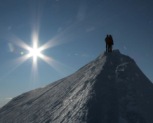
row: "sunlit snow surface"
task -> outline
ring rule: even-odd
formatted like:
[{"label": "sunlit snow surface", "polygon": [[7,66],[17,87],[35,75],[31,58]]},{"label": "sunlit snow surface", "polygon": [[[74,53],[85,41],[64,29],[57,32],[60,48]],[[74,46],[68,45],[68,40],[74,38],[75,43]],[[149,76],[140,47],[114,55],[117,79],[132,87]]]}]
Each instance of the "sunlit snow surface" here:
[{"label": "sunlit snow surface", "polygon": [[153,85],[145,76],[137,66],[133,59],[127,56],[123,55],[117,50],[112,53],[107,53],[101,54],[98,58],[86,65],[80,69],[75,73],[67,77],[53,83],[43,88],[40,88],[23,94],[15,98],[2,108],[0,110],[0,123],[153,123],[153,116],[152,118],[153,111]]}]

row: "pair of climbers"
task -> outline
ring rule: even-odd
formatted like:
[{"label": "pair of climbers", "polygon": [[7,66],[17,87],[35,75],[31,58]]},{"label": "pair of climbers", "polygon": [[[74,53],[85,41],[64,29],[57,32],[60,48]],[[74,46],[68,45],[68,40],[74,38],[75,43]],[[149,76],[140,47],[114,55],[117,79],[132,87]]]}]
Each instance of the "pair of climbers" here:
[{"label": "pair of climbers", "polygon": [[112,35],[108,35],[108,33],[105,39],[106,47],[106,52],[112,52],[112,45],[114,44],[113,41]]}]

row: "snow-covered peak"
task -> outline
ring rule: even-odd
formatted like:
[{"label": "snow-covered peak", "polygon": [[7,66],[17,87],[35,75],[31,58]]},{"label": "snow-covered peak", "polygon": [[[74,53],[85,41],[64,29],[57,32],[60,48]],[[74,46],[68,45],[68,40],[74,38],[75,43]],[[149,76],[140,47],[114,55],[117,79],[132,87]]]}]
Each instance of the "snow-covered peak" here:
[{"label": "snow-covered peak", "polygon": [[86,65],[81,68],[73,74],[60,80],[50,84],[48,86],[25,93],[15,98],[1,109],[0,110],[0,123],[65,123],[153,123],[152,113],[153,115],[153,87],[152,83],[148,80],[138,67],[134,61],[128,56],[121,54],[119,50],[115,50],[111,53],[104,53]]}]

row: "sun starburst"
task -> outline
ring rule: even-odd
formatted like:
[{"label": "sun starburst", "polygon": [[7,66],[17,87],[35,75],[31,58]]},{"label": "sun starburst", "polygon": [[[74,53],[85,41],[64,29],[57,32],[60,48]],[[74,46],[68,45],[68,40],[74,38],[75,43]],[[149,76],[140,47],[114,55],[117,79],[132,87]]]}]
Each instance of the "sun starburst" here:
[{"label": "sun starburst", "polygon": [[40,57],[42,55],[41,50],[38,46],[37,42],[34,42],[33,47],[28,49],[29,53],[28,52],[28,56],[33,58],[33,63],[35,64],[37,61],[38,57]]},{"label": "sun starburst", "polygon": [[[70,67],[55,59],[49,53],[49,56],[46,55],[45,52],[47,49],[50,49],[59,45],[64,44],[68,42],[68,40],[63,40],[62,36],[63,37],[67,31],[62,32],[57,35],[56,35],[50,39],[46,40],[48,41],[44,41],[39,40],[39,28],[36,27],[39,27],[39,23],[38,25],[34,26],[35,27],[32,31],[31,37],[32,45],[27,44],[26,41],[22,40],[22,39],[15,35],[10,33],[6,38],[10,43],[9,46],[10,51],[13,53],[15,52],[16,54],[15,48],[19,48],[19,50],[17,50],[17,52],[20,56],[12,61],[14,65],[13,66],[13,67],[8,74],[12,73],[15,70],[24,63],[28,60],[32,59],[31,74],[32,77],[34,77],[34,81],[35,81],[35,77],[37,78],[39,70],[38,67],[38,61],[40,60],[45,62],[46,63],[59,74],[61,75],[65,75],[65,68],[71,69]],[[39,44],[41,41],[41,43],[42,45]],[[43,42],[45,43],[43,44],[42,44]]]}]

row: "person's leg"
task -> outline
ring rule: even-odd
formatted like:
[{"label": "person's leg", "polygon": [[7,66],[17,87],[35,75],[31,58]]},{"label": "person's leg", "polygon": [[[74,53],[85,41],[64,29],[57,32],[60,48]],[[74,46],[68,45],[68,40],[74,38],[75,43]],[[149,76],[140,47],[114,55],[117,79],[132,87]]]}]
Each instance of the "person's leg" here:
[{"label": "person's leg", "polygon": [[112,45],[110,45],[110,52],[112,52]]},{"label": "person's leg", "polygon": [[108,45],[108,52],[112,52],[112,45]]},{"label": "person's leg", "polygon": [[110,46],[108,44],[108,52],[110,52]]},{"label": "person's leg", "polygon": [[106,54],[108,51],[108,45],[106,43]]}]

